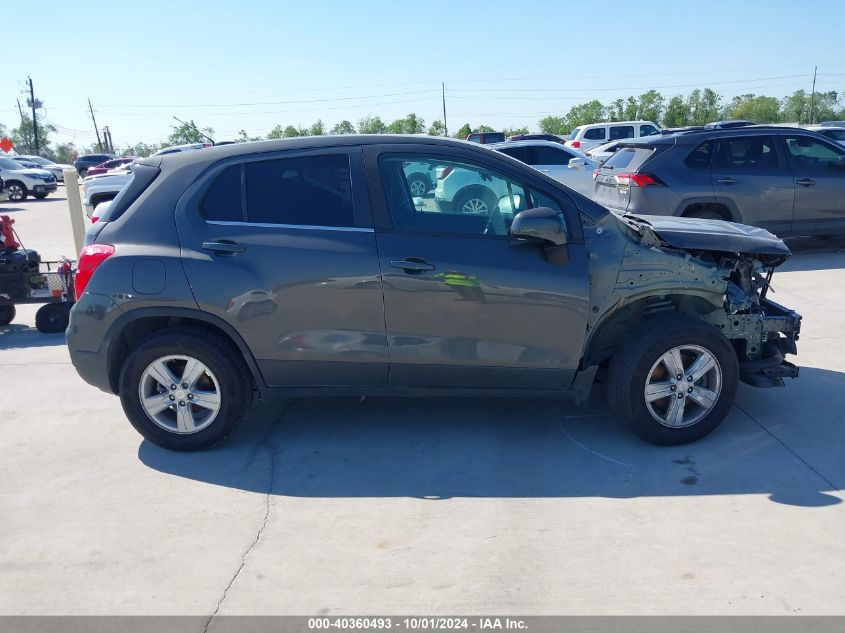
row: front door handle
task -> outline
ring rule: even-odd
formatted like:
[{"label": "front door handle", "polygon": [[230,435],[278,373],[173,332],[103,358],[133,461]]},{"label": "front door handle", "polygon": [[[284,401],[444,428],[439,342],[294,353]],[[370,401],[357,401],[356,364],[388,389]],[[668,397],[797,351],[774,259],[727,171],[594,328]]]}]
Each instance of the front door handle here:
[{"label": "front door handle", "polygon": [[410,257],[403,260],[391,260],[390,263],[391,267],[403,269],[406,273],[417,274],[428,271],[434,270],[435,267],[424,260],[420,258]]},{"label": "front door handle", "polygon": [[717,179],[718,184],[719,183],[728,185],[733,184],[737,181],[731,177],[724,177]]},{"label": "front door handle", "polygon": [[804,187],[812,186],[816,184],[816,181],[810,178],[802,178],[795,181],[799,185],[806,186]]},{"label": "front door handle", "polygon": [[229,240],[221,240],[219,241],[207,241],[202,243],[202,248],[222,255],[232,255],[246,251],[245,247]]}]

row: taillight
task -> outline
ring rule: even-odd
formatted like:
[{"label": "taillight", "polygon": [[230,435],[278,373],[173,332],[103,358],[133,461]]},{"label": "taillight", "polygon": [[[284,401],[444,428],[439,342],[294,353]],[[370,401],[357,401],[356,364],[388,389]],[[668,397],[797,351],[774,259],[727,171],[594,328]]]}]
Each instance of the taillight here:
[{"label": "taillight", "polygon": [[633,173],[622,173],[615,175],[617,185],[627,185],[640,187],[651,186],[658,186],[663,184],[660,180],[653,176],[647,174]]},{"label": "taillight", "polygon": [[104,244],[93,244],[84,247],[80,254],[77,266],[77,271],[74,282],[75,292],[77,299],[82,295],[95,270],[99,267],[99,265],[115,252],[115,246]]},{"label": "taillight", "polygon": [[572,141],[571,143],[571,147],[575,149],[579,149],[581,145],[580,141]]},{"label": "taillight", "polygon": [[99,221],[99,217],[97,216],[92,216],[90,219],[92,224],[94,224],[98,222]]},{"label": "taillight", "polygon": [[446,166],[439,172],[437,176],[438,180],[442,180],[446,178],[453,170],[455,166]]}]

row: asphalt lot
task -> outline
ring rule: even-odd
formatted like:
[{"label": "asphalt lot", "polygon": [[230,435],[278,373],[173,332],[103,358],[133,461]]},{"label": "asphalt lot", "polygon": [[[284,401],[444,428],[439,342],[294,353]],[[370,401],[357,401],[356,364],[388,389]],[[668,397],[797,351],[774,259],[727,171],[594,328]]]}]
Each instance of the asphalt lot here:
[{"label": "asphalt lot", "polygon": [[[804,315],[798,360],[802,376],[776,391],[740,387],[737,403],[723,426],[705,440],[685,447],[659,448],[640,442],[609,415],[600,390],[583,410],[542,400],[303,400],[256,408],[232,440],[221,449],[195,454],[173,454],[142,441],[124,418],[118,399],[85,385],[73,370],[61,335],[42,335],[34,329],[35,306],[20,306],[16,322],[0,329],[0,614],[793,614],[845,614],[845,413],[845,335],[841,326],[845,300],[845,242],[796,244],[797,253],[774,278],[775,299]],[[0,204],[0,212],[12,215],[25,245],[50,258],[74,253],[62,187],[47,200]]]}]

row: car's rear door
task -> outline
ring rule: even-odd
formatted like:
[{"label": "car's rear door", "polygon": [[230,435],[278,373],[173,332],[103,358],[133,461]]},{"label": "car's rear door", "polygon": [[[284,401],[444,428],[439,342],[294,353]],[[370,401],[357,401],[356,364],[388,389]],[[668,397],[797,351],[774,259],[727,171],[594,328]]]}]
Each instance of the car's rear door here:
[{"label": "car's rear door", "polygon": [[773,137],[768,135],[739,135],[720,137],[716,140],[711,169],[711,180],[716,201],[729,201],[739,213],[743,223],[761,227],[779,235],[788,235],[792,229],[794,198],[793,178],[783,158],[778,151]]},{"label": "car's rear door", "polygon": [[[383,281],[386,323],[391,363],[389,384],[404,387],[474,387],[559,389],[569,386],[577,369],[585,336],[589,281],[587,259],[577,212],[570,198],[531,172],[478,157],[478,152],[449,148],[386,145],[366,147],[366,157]],[[404,176],[406,162],[437,162],[445,168],[479,172],[471,181],[506,193],[498,198],[492,213],[458,213],[431,195],[422,199],[411,197]],[[563,264],[549,263],[537,244],[509,244],[508,231],[514,212],[528,205],[557,207],[565,216],[569,230],[568,261]]]},{"label": "car's rear door", "polygon": [[845,171],[839,161],[845,150],[832,143],[801,134],[781,136],[795,185],[795,213],[792,233],[796,235],[816,235],[839,234],[845,232]]},{"label": "car's rear door", "polygon": [[268,385],[277,387],[384,386],[387,381],[388,362],[380,272],[359,146],[253,155],[228,159],[212,166],[180,200],[176,217],[185,271],[199,307],[231,325],[249,346]]}]

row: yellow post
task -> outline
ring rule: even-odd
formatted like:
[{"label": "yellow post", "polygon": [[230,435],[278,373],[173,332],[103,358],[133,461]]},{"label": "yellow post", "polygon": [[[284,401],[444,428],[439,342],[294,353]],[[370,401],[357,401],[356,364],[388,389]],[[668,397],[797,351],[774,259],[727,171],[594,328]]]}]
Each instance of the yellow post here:
[{"label": "yellow post", "polygon": [[83,245],[86,228],[79,187],[79,183],[76,169],[70,168],[63,170],[64,182],[75,246],[77,255],[81,252]]}]

